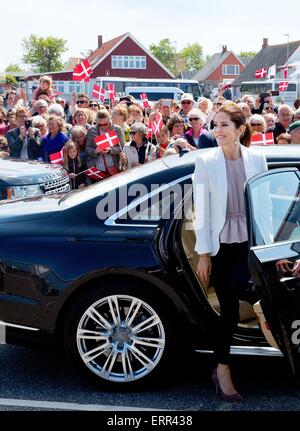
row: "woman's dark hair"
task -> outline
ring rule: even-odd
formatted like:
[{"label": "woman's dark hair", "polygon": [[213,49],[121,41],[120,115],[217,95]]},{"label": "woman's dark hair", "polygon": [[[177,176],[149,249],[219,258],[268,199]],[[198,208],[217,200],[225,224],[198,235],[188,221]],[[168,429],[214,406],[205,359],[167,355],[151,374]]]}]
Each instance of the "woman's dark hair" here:
[{"label": "woman's dark hair", "polygon": [[175,124],[179,123],[184,125],[184,121],[182,117],[178,114],[174,114],[169,120],[167,124],[167,126],[170,132],[172,132],[173,128]]},{"label": "woman's dark hair", "polygon": [[299,109],[300,105],[300,97],[297,97],[294,102],[294,106],[296,110]]},{"label": "woman's dark hair", "polygon": [[220,113],[224,113],[228,115],[229,116],[231,121],[235,124],[236,129],[237,129],[241,126],[245,126],[245,131],[241,137],[240,138],[240,139],[241,144],[248,148],[251,144],[251,141],[252,133],[250,125],[247,123],[246,118],[244,114],[242,109],[235,103],[230,101],[228,101],[221,106],[217,112],[216,115]]}]

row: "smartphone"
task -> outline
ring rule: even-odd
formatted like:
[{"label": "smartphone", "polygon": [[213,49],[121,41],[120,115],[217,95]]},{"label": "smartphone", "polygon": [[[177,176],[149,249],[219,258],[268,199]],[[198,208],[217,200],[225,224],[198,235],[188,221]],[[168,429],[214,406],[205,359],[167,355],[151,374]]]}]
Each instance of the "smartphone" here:
[{"label": "smartphone", "polygon": [[280,94],[281,93],[277,90],[273,91],[271,91],[272,96],[279,96]]},{"label": "smartphone", "polygon": [[32,120],[25,120],[25,124],[23,125],[25,125],[25,129],[27,130],[32,127]]}]

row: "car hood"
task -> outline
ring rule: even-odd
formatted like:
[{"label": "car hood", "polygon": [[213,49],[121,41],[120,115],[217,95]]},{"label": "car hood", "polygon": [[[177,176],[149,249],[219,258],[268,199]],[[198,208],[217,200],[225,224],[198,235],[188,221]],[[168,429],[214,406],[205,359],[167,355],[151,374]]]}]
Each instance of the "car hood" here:
[{"label": "car hood", "polygon": [[0,186],[5,186],[8,184],[12,184],[12,180],[14,186],[19,185],[31,185],[44,182],[49,181],[54,178],[61,176],[60,172],[62,171],[61,166],[48,164],[35,161],[24,161],[20,159],[4,158],[0,160]]}]

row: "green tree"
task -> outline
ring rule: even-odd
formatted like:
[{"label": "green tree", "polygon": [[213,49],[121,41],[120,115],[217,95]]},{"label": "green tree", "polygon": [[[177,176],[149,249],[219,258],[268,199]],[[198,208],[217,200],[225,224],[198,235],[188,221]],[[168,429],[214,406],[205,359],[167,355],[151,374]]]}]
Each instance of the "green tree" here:
[{"label": "green tree", "polygon": [[241,51],[239,55],[241,57],[255,57],[257,54],[257,52],[253,51]]},{"label": "green tree", "polygon": [[5,77],[5,81],[7,85],[12,86],[17,86],[18,84],[18,83],[15,77],[11,75],[6,75]]},{"label": "green tree", "polygon": [[7,72],[23,72],[24,70],[17,64],[11,64],[13,63],[9,64],[5,70]]},{"label": "green tree", "polygon": [[196,71],[200,70],[203,66],[204,65],[203,56],[203,51],[202,46],[198,43],[192,43],[194,44],[189,44],[185,47],[183,49],[180,54],[180,56],[184,63],[185,67],[188,71]]},{"label": "green tree", "polygon": [[56,38],[52,36],[44,38],[36,35],[32,35],[28,38],[23,40],[23,44],[24,52],[23,61],[27,64],[31,65],[35,71],[43,73],[51,71],[58,71],[63,69],[63,64],[61,58],[62,54],[67,51],[66,45],[66,41],[60,38]]},{"label": "green tree", "polygon": [[172,72],[176,74],[176,49],[168,38],[166,38],[161,40],[158,44],[159,45],[151,44],[150,46],[150,50],[154,56]]}]

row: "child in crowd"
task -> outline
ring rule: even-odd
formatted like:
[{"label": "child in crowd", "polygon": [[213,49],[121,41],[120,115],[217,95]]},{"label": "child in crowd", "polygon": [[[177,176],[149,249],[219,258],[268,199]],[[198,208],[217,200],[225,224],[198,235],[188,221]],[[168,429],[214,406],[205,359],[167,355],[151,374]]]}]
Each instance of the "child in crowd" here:
[{"label": "child in crowd", "polygon": [[159,132],[157,136],[157,140],[158,144],[156,147],[156,154],[157,158],[159,158],[163,157],[166,150],[171,142],[171,140],[169,136],[169,130],[167,126],[163,126],[161,130]]},{"label": "child in crowd", "polygon": [[287,144],[291,144],[291,135],[288,133],[283,133],[279,135],[276,139],[276,144],[281,145]]},{"label": "child in crowd", "polygon": [[72,189],[76,189],[83,188],[86,184],[86,177],[84,173],[82,173],[86,168],[85,164],[81,161],[77,144],[72,141],[68,141],[64,147],[64,157],[63,164],[64,168],[68,171],[71,179]]},{"label": "child in crowd", "polygon": [[7,139],[3,136],[0,136],[0,157],[4,157],[9,156],[9,150],[8,143]]},{"label": "child in crowd", "polygon": [[55,102],[55,95],[54,91],[52,87],[52,78],[49,76],[44,76],[40,77],[39,83],[39,87],[34,91],[32,100],[34,101],[38,100],[39,96],[43,94],[47,95],[49,99],[53,102]]}]

